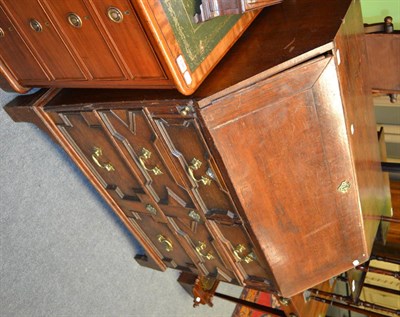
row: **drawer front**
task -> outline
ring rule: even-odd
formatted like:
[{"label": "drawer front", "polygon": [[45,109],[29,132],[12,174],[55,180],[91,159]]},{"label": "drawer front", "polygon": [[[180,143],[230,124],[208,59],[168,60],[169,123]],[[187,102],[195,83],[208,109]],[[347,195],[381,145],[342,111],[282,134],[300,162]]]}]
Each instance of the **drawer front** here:
[{"label": "drawer front", "polygon": [[94,79],[124,79],[125,76],[107,44],[98,29],[93,18],[90,14],[83,1],[79,0],[57,1],[52,1],[40,0],[44,3],[63,34],[67,37],[66,39],[79,57],[93,78]]},{"label": "drawer front", "polygon": [[12,71],[18,80],[32,79],[41,80],[48,80],[47,76],[18,33],[18,32],[6,15],[2,8],[0,6],[0,54],[1,58]]},{"label": "drawer front", "polygon": [[134,208],[136,204],[141,202],[140,196],[144,193],[141,185],[137,178],[133,175],[128,166],[115,149],[101,125],[99,119],[94,112],[89,112],[53,113],[49,113],[58,126],[61,132],[90,169],[92,173],[115,200],[120,201],[123,208]]},{"label": "drawer front", "polygon": [[229,267],[222,259],[223,259],[213,237],[208,230],[205,218],[201,214],[198,210],[189,208],[165,206],[160,205],[160,207],[163,211],[172,227],[175,229],[177,235],[180,239],[181,243],[194,260],[194,262],[203,276],[208,276],[215,277],[222,281],[231,282],[235,280],[235,276],[233,272]]},{"label": "drawer front", "polygon": [[160,223],[153,220],[151,216],[141,213],[132,212],[129,220],[135,228],[144,233],[150,243],[158,252],[158,254],[167,267],[176,269],[189,270],[195,273],[198,273],[197,269],[185,251],[176,237],[166,224]]},{"label": "drawer front", "polygon": [[174,160],[177,166],[180,166],[180,170],[185,177],[187,185],[192,191],[198,200],[205,213],[209,216],[216,214],[236,214],[236,210],[227,191],[222,185],[219,179],[216,165],[210,153],[200,130],[197,119],[193,118],[185,119],[164,117],[164,118],[154,118],[155,123],[169,150],[171,156]]},{"label": "drawer front", "polygon": [[136,167],[138,176],[155,201],[165,205],[176,205],[184,207],[193,207],[191,199],[184,187],[182,180],[173,173],[174,167],[159,139],[152,127],[143,110],[139,109],[135,110],[115,109],[111,111],[100,111],[99,115],[112,136],[116,146],[124,153],[127,160],[131,165]]},{"label": "drawer front", "polygon": [[[47,68],[47,72],[51,74],[55,79],[70,79],[77,80],[85,78],[73,57],[59,36],[54,26],[51,22],[49,18],[36,1],[30,0],[1,0],[2,5],[7,9],[8,13],[14,20],[25,40],[33,48],[38,59],[42,60],[44,64]],[[25,61],[20,64],[26,65]]]},{"label": "drawer front", "polygon": [[270,291],[277,291],[272,273],[263,256],[251,242],[245,230],[242,226],[235,226],[225,225],[218,223],[217,225],[220,236],[221,235],[224,246],[227,250],[237,269],[243,277],[242,283],[250,287],[254,287],[261,290]]},{"label": "drawer front", "polygon": [[133,7],[128,0],[89,0],[89,2],[94,9],[97,16],[112,42],[116,48],[129,71],[130,78],[143,80],[150,79],[165,79],[166,77],[155,53],[140,23]]}]

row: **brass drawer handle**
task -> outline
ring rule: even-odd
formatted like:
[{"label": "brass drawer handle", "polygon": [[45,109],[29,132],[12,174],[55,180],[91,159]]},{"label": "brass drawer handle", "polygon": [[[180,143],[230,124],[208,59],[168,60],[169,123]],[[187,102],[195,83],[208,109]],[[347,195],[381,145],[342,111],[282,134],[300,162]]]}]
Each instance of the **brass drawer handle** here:
[{"label": "brass drawer handle", "polygon": [[202,183],[204,185],[211,185],[212,180],[204,176],[201,176],[201,179],[196,179],[196,177],[194,175],[194,171],[199,169],[201,167],[202,163],[201,161],[195,158],[193,158],[191,162],[191,164],[188,168],[188,172],[190,176],[192,179],[193,180],[198,183]]},{"label": "brass drawer handle", "polygon": [[196,249],[197,254],[204,258],[208,259],[206,260],[210,260],[214,259],[214,257],[210,250],[207,254],[203,254],[203,252],[207,247],[205,243],[201,241],[198,241],[198,244],[195,249]]},{"label": "brass drawer handle", "polygon": [[151,172],[155,175],[160,175],[164,173],[156,166],[153,168],[148,168],[146,167],[146,163],[145,161],[151,157],[152,153],[148,150],[146,148],[142,148],[142,152],[140,157],[139,155],[139,160],[142,167],[147,171]]},{"label": "brass drawer handle", "polygon": [[67,17],[69,24],[76,28],[81,28],[83,23],[82,24],[82,19],[75,13],[69,13]]},{"label": "brass drawer handle", "polygon": [[171,242],[166,238],[163,235],[159,234],[158,236],[157,234],[157,239],[160,243],[164,245],[166,251],[169,252],[173,251],[173,246]]},{"label": "brass drawer handle", "polygon": [[234,254],[237,259],[239,262],[244,261],[245,263],[249,263],[256,259],[256,257],[254,253],[252,252],[248,253],[246,256],[242,256],[242,254],[246,249],[242,244],[238,244],[235,248],[234,250]]},{"label": "brass drawer handle", "polygon": [[123,20],[123,14],[118,8],[114,7],[109,7],[107,11],[107,14],[110,20],[116,23],[121,23]]},{"label": "brass drawer handle", "polygon": [[0,37],[5,37],[5,33],[3,29],[1,27],[0,29]]},{"label": "brass drawer handle", "polygon": [[101,163],[99,160],[102,155],[102,149],[98,147],[95,147],[93,148],[92,159],[97,166],[101,168],[106,169],[108,172],[115,171],[115,169],[111,163]]},{"label": "brass drawer handle", "polygon": [[40,22],[35,19],[31,19],[29,22],[30,27],[36,32],[42,32],[43,28]]}]

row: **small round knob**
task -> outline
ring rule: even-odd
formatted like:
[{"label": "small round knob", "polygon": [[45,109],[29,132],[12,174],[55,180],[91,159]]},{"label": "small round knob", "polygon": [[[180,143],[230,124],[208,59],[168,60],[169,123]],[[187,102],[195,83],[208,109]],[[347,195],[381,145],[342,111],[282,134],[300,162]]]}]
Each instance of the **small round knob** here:
[{"label": "small round knob", "polygon": [[118,8],[114,7],[109,7],[111,8],[108,8],[107,14],[110,20],[116,23],[121,23],[123,20],[123,14]]},{"label": "small round knob", "polygon": [[0,29],[0,37],[5,37],[5,33],[3,29],[1,27]]},{"label": "small round knob", "polygon": [[73,27],[77,28],[81,28],[82,26],[82,21],[80,17],[77,14],[73,13],[69,13],[67,17],[68,21]]},{"label": "small round knob", "polygon": [[43,28],[40,22],[34,19],[31,19],[29,23],[31,28],[36,32],[42,32]]}]

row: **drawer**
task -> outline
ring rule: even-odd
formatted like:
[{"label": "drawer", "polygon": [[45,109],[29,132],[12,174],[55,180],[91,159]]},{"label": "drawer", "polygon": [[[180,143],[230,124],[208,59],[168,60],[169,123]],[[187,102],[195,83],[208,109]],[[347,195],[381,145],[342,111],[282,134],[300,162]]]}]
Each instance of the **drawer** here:
[{"label": "drawer", "polygon": [[51,12],[51,16],[60,29],[62,35],[66,36],[65,40],[67,40],[91,75],[93,79],[108,79],[113,80],[126,78],[108,45],[102,36],[87,8],[82,0],[54,1],[40,0],[46,6],[48,11]]},{"label": "drawer", "polygon": [[[55,79],[62,79],[81,80],[86,79],[75,60],[59,36],[55,27],[47,15],[43,10],[38,2],[34,0],[1,0],[2,5],[9,16],[14,20],[25,40],[34,51],[37,58],[42,61],[46,67],[47,72]],[[21,64],[26,67],[25,61]],[[56,2],[61,4],[61,1]]]},{"label": "drawer", "polygon": [[217,224],[219,233],[223,239],[221,239],[231,258],[234,262],[237,269],[243,277],[242,283],[247,286],[267,291],[273,291],[277,290],[275,284],[272,273],[263,256],[251,242],[245,230],[242,226],[234,226],[219,224]]},{"label": "drawer", "polygon": [[94,10],[104,29],[129,71],[130,78],[135,80],[158,79],[165,79],[166,76],[150,43],[131,3],[127,0],[88,0]]},{"label": "drawer", "polygon": [[210,153],[200,130],[197,119],[193,118],[187,119],[168,117],[154,119],[155,123],[169,150],[171,156],[185,178],[188,188],[191,188],[205,212],[209,215],[216,213],[221,213],[223,214],[232,213],[236,214],[236,210],[225,187],[220,184],[217,167]]},{"label": "drawer", "polygon": [[[27,79],[44,80],[48,80],[47,76],[26,45],[16,29],[6,15],[2,8],[0,7],[0,57],[14,74],[16,78],[23,80]],[[25,61],[24,65],[21,61]]]},{"label": "drawer", "polygon": [[143,110],[139,109],[135,110],[129,109],[115,109],[108,111],[100,111],[99,114],[104,124],[113,136],[115,143],[125,155],[126,158],[131,165],[136,167],[138,176],[155,201],[165,205],[175,205],[184,207],[193,208],[193,204],[189,195],[185,189],[182,180],[174,172],[174,167],[167,153],[149,122]]},{"label": "drawer", "polygon": [[222,281],[231,282],[236,278],[233,272],[223,260],[213,238],[207,228],[203,217],[200,212],[194,209],[187,208],[166,206],[161,205],[159,206],[167,217],[170,224],[175,230],[177,235],[180,239],[181,243],[194,260],[195,265],[198,267],[202,275],[207,276],[215,277]]},{"label": "drawer", "polygon": [[80,112],[79,111],[66,113],[49,113],[61,132],[90,169],[92,173],[109,193],[120,205],[125,210],[133,209],[138,203],[141,204],[141,197],[144,193],[141,184],[131,171],[128,165],[115,149],[106,132],[101,126],[100,121],[95,112]]},{"label": "drawer", "polygon": [[157,251],[158,255],[166,265],[169,268],[179,269],[193,272],[197,274],[197,269],[175,236],[166,224],[155,222],[151,216],[141,213],[137,213],[133,212],[129,218],[130,223],[140,232],[146,236],[150,245]]}]

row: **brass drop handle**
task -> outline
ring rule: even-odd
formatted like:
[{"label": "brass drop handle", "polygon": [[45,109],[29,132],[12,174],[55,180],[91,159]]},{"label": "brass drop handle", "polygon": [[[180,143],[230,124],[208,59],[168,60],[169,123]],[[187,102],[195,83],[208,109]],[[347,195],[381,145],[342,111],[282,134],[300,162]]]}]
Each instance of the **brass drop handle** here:
[{"label": "brass drop handle", "polygon": [[81,28],[83,23],[82,24],[82,19],[75,13],[69,13],[67,17],[69,24],[76,28]]},{"label": "brass drop handle", "polygon": [[35,19],[31,19],[29,22],[30,27],[36,32],[42,32],[43,28],[40,22]]},{"label": "brass drop handle", "polygon": [[212,180],[204,176],[201,176],[201,179],[196,179],[196,177],[194,175],[194,171],[199,169],[201,167],[202,163],[201,161],[195,158],[193,158],[191,162],[191,164],[188,168],[188,172],[192,180],[193,180],[197,183],[201,183],[204,185],[211,185]]},{"label": "brass drop handle", "polygon": [[244,256],[241,254],[247,249],[242,244],[238,244],[235,248],[234,250],[234,254],[237,260],[239,260],[239,262],[244,261],[245,263],[249,263],[256,259],[255,253],[251,252]]},{"label": "brass drop handle", "polygon": [[209,252],[206,254],[203,253],[203,252],[207,247],[205,243],[201,241],[198,241],[198,243],[196,247],[195,247],[197,254],[204,258],[208,259],[206,260],[210,260],[214,259],[213,253]]},{"label": "brass drop handle", "polygon": [[0,37],[5,37],[5,33],[3,29],[1,27],[0,29]]},{"label": "brass drop handle", "polygon": [[103,169],[106,169],[108,172],[115,171],[115,169],[111,163],[101,163],[99,160],[102,155],[102,149],[98,147],[95,147],[93,148],[92,159],[97,166]]},{"label": "brass drop handle", "polygon": [[152,153],[148,150],[146,148],[142,148],[142,152],[140,157],[139,155],[139,160],[142,167],[147,171],[151,172],[155,175],[160,175],[164,173],[156,166],[153,168],[148,168],[145,161],[151,157]]},{"label": "brass drop handle", "polygon": [[107,14],[110,20],[116,23],[121,23],[123,20],[123,14],[118,8],[114,7],[109,7],[107,11]]},{"label": "brass drop handle", "polygon": [[158,236],[157,234],[157,239],[160,243],[164,245],[166,251],[169,252],[173,251],[173,246],[171,242],[161,234],[159,234]]}]

